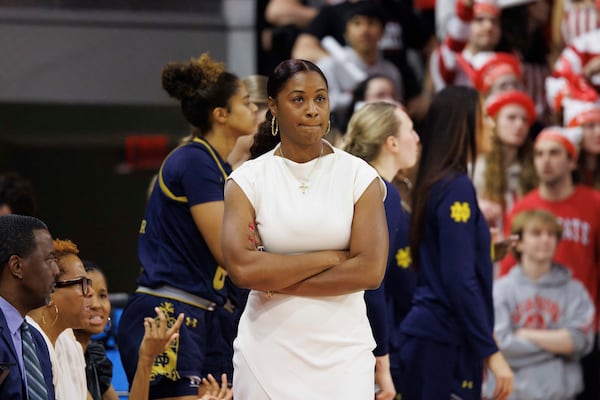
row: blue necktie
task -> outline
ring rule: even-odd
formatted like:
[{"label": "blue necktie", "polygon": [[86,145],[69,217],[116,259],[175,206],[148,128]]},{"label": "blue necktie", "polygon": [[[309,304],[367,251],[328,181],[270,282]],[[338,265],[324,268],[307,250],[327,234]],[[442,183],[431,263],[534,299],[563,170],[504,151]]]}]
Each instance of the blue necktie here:
[{"label": "blue necktie", "polygon": [[35,347],[28,323],[24,321],[21,326],[21,334],[23,351],[24,367],[26,375],[27,385],[28,400],[48,400],[48,395],[44,379]]}]

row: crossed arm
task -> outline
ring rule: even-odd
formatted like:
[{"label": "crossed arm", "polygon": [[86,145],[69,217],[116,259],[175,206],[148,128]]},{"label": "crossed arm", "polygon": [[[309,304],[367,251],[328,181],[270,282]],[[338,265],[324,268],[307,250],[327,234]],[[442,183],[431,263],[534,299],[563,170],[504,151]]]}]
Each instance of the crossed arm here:
[{"label": "crossed arm", "polygon": [[249,235],[253,237],[255,211],[240,187],[231,179],[225,186],[225,212],[223,224],[223,252],[228,273],[235,284],[239,286],[252,289],[307,296],[328,296],[345,294],[372,288],[377,288],[381,282],[385,270],[388,242],[387,227],[379,182],[374,180],[355,204],[349,251],[326,250],[294,255],[287,255],[256,251],[256,239],[249,240]]}]

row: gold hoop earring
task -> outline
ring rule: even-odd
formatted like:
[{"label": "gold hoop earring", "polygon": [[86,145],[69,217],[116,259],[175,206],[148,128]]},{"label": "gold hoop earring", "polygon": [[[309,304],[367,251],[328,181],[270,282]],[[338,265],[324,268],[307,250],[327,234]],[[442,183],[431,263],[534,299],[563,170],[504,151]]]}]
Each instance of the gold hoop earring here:
[{"label": "gold hoop earring", "polygon": [[278,125],[274,116],[272,119],[271,126],[271,131],[273,137],[277,136],[278,132]]},{"label": "gold hoop earring", "polygon": [[[55,325],[58,319],[59,314],[59,310],[58,307],[55,302],[52,301],[52,303],[47,305],[50,306],[53,302],[55,314],[55,317],[53,321],[49,326],[52,327]],[[41,317],[43,325],[48,325],[48,324],[45,317],[45,312],[42,312],[42,317]]]},{"label": "gold hoop earring", "polygon": [[331,123],[329,119],[328,121],[328,127],[326,131],[325,135],[329,134],[331,129]]}]

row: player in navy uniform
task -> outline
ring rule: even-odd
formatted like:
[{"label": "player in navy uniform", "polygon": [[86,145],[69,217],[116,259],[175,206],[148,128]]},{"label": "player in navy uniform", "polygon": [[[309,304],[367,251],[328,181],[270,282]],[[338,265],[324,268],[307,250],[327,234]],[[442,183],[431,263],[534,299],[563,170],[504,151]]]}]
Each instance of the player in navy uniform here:
[{"label": "player in navy uniform", "polygon": [[435,96],[425,122],[421,137],[422,149],[418,175],[413,192],[410,238],[413,267],[419,272],[411,309],[401,324],[400,360],[401,364],[401,383],[397,389],[404,400],[424,399],[480,399],[484,365],[494,374],[497,384],[494,394],[494,399],[508,399],[512,390],[513,374],[498,348],[493,337],[494,317],[493,311],[491,245],[489,228],[478,207],[475,191],[467,172],[468,162],[474,163],[477,153],[489,150],[492,130],[485,126],[485,113],[477,92],[472,88],[453,86],[444,89]]},{"label": "player in navy uniform", "polygon": [[209,373],[218,377],[223,373],[232,374],[232,343],[241,303],[245,293],[233,286],[222,267],[221,226],[223,217],[224,183],[232,169],[226,160],[239,136],[255,133],[257,106],[250,101],[248,91],[238,77],[224,70],[223,64],[214,62],[205,54],[197,58],[183,63],[176,62],[167,64],[162,71],[162,87],[173,97],[181,101],[181,111],[193,128],[194,140],[177,148],[164,160],[153,188],[139,232],[138,254],[142,269],[136,292],[130,299],[122,315],[117,339],[124,368],[131,383],[137,365],[138,349],[144,333],[144,318],[156,315],[153,308],[158,307],[165,313],[169,327],[175,322],[180,312],[185,314],[178,339],[173,342],[166,351],[156,357],[151,375],[150,398],[168,398],[197,399],[199,379]]},{"label": "player in navy uniform", "polygon": [[373,352],[376,358],[375,381],[379,388],[377,400],[394,399],[396,392],[393,378],[396,368],[391,362],[392,356],[391,352],[397,335],[397,319],[402,319],[410,305],[414,275],[411,270],[407,270],[410,256],[406,253],[409,215],[403,209],[400,194],[391,182],[400,169],[413,167],[417,159],[419,138],[413,127],[413,123],[399,104],[381,101],[366,104],[353,115],[349,122],[344,148],[348,152],[363,159],[375,168],[386,184],[387,194],[384,202],[389,238],[389,249],[387,269],[383,283],[378,289],[365,291],[365,297],[367,312],[377,346]]}]

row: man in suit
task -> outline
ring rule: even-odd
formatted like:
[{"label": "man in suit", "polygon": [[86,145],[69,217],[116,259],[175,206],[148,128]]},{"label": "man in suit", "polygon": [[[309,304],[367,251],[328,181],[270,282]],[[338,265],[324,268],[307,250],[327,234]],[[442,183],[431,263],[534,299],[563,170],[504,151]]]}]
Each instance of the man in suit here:
[{"label": "man in suit", "polygon": [[[59,272],[55,259],[52,238],[46,225],[41,221],[33,217],[17,215],[0,216],[0,400],[19,400],[31,398],[28,394],[28,387],[34,385],[35,377],[31,378],[31,368],[25,366],[31,361],[24,360],[24,354],[22,327],[25,315],[31,310],[44,305],[50,301],[50,293],[54,290],[55,278]],[[51,364],[47,347],[40,333],[34,327],[29,327],[42,376],[37,375],[39,384],[46,387],[37,398],[51,400],[55,399]]]}]

